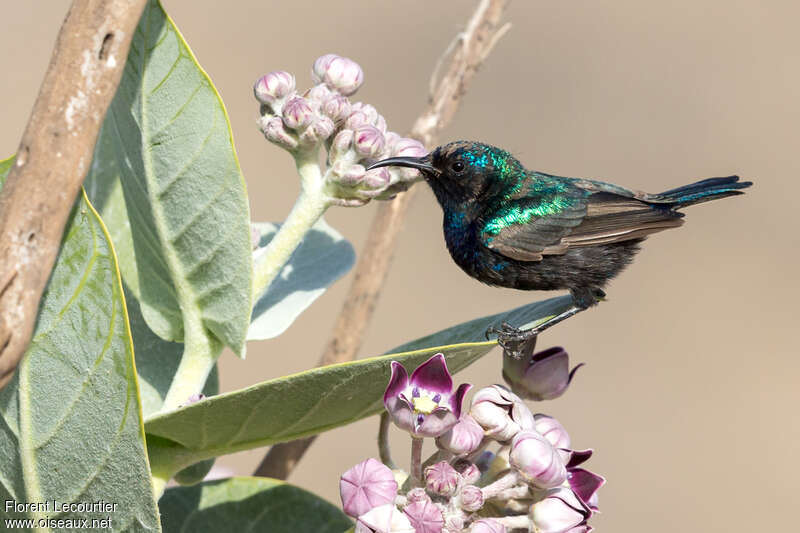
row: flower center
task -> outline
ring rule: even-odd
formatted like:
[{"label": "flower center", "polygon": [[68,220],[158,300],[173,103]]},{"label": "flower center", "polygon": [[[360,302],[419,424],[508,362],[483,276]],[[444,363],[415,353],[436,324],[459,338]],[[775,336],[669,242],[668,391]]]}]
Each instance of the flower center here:
[{"label": "flower center", "polygon": [[440,404],[442,397],[441,393],[436,393],[432,394],[427,391],[420,391],[420,388],[415,387],[412,392],[412,397],[411,402],[415,412],[425,414],[431,414]]}]

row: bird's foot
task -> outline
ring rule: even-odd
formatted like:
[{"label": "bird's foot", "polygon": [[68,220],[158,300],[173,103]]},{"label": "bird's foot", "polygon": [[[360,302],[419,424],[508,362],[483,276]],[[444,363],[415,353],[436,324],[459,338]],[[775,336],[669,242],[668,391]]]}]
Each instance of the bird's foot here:
[{"label": "bird's foot", "polygon": [[498,343],[503,350],[504,354],[515,359],[521,359],[526,343],[532,339],[535,343],[535,338],[541,330],[537,327],[527,330],[522,330],[513,326],[507,322],[502,322],[499,328],[493,326],[487,329],[486,334],[487,340],[490,335],[496,335]]}]

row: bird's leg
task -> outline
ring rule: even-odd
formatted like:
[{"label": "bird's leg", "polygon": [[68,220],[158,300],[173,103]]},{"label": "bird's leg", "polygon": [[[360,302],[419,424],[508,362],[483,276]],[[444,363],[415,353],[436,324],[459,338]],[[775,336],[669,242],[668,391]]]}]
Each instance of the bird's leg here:
[{"label": "bird's leg", "polygon": [[487,339],[490,334],[496,334],[498,343],[503,349],[505,354],[516,359],[521,358],[521,347],[527,341],[537,336],[545,330],[563,321],[592,306],[605,297],[605,293],[599,289],[572,290],[573,306],[565,311],[528,330],[521,330],[504,321],[499,328],[493,326],[487,329],[486,333]]}]

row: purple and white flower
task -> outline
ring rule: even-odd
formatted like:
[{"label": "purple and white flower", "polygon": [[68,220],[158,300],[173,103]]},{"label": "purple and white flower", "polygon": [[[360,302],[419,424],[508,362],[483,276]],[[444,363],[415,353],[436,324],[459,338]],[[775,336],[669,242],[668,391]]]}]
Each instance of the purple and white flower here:
[{"label": "purple and white flower", "polygon": [[454,426],[460,418],[463,399],[471,384],[461,384],[454,392],[452,379],[442,353],[435,355],[421,365],[409,376],[403,365],[395,361],[391,363],[391,377],[384,395],[384,405],[392,420],[397,426],[417,437],[437,437]]}]

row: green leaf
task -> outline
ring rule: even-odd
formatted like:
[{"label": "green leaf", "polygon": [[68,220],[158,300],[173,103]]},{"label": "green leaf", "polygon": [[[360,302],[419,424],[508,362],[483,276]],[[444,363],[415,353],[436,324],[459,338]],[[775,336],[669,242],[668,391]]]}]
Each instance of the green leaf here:
[{"label": "green leaf", "polygon": [[[100,161],[92,167],[98,172],[119,173],[131,229],[137,276],[126,272],[126,280],[140,301],[143,317],[152,330],[167,341],[183,341],[185,335],[211,334],[242,355],[251,311],[251,251],[248,205],[245,186],[234,150],[227,114],[216,90],[176,28],[157,1],[149,1],[136,30],[120,86],[107,115],[96,156],[116,159],[116,164]],[[116,233],[124,233],[124,217],[112,217]],[[96,183],[117,183],[113,178],[96,179]],[[117,193],[113,188],[105,194],[112,197]]]},{"label": "green leaf", "polygon": [[536,303],[452,327],[404,346],[415,349],[373,358],[318,368],[272,380],[237,391],[209,398],[175,411],[156,416],[145,423],[153,464],[167,470],[176,469],[206,458],[290,440],[314,434],[347,424],[378,412],[383,408],[382,397],[389,378],[391,361],[398,360],[410,371],[436,353],[444,352],[450,372],[458,372],[489,352],[496,344],[496,340],[443,345],[439,342],[451,342],[455,339],[475,340],[483,336],[487,326],[505,321],[518,325],[545,320],[571,306],[571,298],[567,296]]},{"label": "green leaf", "polygon": [[352,526],[352,522],[341,510],[324,500],[304,490],[277,480],[251,477],[240,477],[207,482],[190,487],[169,488],[159,502],[164,532],[216,533],[222,531],[260,531],[274,533],[312,532],[317,533],[340,533]]},{"label": "green leaf", "polygon": [[107,119],[99,134],[90,168],[84,181],[84,187],[91,203],[99,213],[111,236],[125,287],[136,300],[140,297],[138,269],[136,263],[131,225],[128,215],[121,184],[119,167],[111,133],[107,130],[110,126],[110,119]]},{"label": "green leaf", "polygon": [[[58,258],[41,301],[37,323],[31,343],[13,379],[0,393],[0,500],[35,503],[50,502],[49,509],[10,514],[15,518],[74,518],[100,519],[110,516],[114,530],[151,531],[160,529],[146,451],[133,353],[121,282],[109,237],[99,217],[82,194],[77,200],[67,225]],[[53,500],[60,504],[102,501],[117,505],[113,512],[55,512]]]},{"label": "green leaf", "polygon": [[[254,307],[246,340],[263,340],[275,337],[284,332],[305,309],[324,293],[328,286],[335,282],[352,267],[355,257],[353,246],[321,218],[306,235],[298,248],[265,293],[259,298]],[[258,248],[252,253],[255,262],[276,233],[280,225],[269,223],[258,223],[253,225],[259,230],[261,237]]]}]

